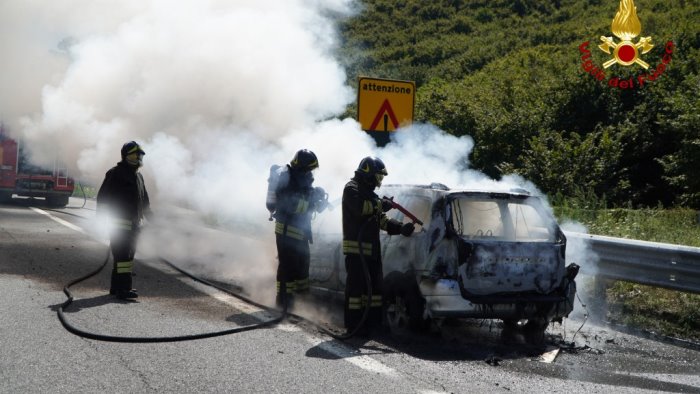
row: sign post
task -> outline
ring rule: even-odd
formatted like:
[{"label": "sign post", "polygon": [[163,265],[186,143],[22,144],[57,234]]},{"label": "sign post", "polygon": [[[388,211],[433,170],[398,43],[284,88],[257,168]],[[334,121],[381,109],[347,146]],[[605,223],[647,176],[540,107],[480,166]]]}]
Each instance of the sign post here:
[{"label": "sign post", "polygon": [[411,81],[405,81],[360,77],[358,85],[358,91],[357,116],[363,130],[367,132],[374,137],[378,145],[382,146],[389,142],[390,133],[401,127],[409,125],[413,122],[415,95],[415,83]]}]

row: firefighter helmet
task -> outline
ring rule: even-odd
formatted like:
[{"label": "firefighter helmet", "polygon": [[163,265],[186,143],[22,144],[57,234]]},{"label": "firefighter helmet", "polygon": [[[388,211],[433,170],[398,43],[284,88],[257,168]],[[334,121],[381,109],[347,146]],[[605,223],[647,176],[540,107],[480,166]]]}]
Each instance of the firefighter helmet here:
[{"label": "firefighter helmet", "polygon": [[382,160],[377,157],[371,157],[369,156],[362,159],[356,171],[357,175],[377,187],[381,186],[382,180],[388,173]]},{"label": "firefighter helmet", "polygon": [[304,149],[297,151],[292,160],[290,161],[289,166],[292,170],[303,172],[308,172],[313,170],[319,167],[317,158],[315,154],[311,151],[307,149]]},{"label": "firefighter helmet", "polygon": [[127,155],[134,153],[136,153],[145,154],[145,153],[138,143],[134,141],[131,141],[124,144],[121,149],[121,155],[122,159],[125,159]]}]

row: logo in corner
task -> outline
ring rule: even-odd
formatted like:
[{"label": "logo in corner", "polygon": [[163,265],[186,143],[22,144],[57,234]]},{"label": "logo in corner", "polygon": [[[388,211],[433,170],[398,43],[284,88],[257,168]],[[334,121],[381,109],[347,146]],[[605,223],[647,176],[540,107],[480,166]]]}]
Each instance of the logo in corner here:
[{"label": "logo in corner", "polygon": [[620,6],[618,11],[612,21],[612,33],[622,41],[617,44],[612,37],[600,36],[602,43],[598,46],[602,51],[611,54],[612,49],[613,58],[603,63],[603,67],[606,69],[616,63],[623,66],[629,66],[634,64],[638,64],[645,69],[649,69],[649,64],[643,61],[640,57],[640,53],[645,54],[653,48],[652,40],[651,36],[643,37],[635,44],[631,41],[641,33],[641,23],[636,12],[636,7],[633,0],[620,0]]}]

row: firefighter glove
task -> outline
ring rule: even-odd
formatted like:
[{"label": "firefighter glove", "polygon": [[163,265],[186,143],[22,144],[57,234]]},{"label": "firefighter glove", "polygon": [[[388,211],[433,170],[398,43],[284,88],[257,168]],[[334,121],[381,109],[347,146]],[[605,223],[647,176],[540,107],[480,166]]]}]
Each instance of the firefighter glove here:
[{"label": "firefighter glove", "polygon": [[382,211],[385,212],[386,212],[392,209],[393,207],[393,203],[390,198],[384,197],[381,199]]},{"label": "firefighter glove", "polygon": [[402,235],[407,237],[411,235],[414,231],[415,229],[415,225],[412,223],[405,223],[401,228],[401,233]]},{"label": "firefighter glove", "polygon": [[328,195],[323,188],[319,187],[314,187],[312,194],[312,199],[314,202],[314,207],[316,211],[320,213],[329,205],[328,200]]}]

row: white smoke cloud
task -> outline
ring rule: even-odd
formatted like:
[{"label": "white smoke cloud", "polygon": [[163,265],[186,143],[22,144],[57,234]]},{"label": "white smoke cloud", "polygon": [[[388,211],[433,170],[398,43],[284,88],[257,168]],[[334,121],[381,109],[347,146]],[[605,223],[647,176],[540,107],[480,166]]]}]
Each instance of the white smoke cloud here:
[{"label": "white smoke cloud", "polygon": [[[117,151],[124,142],[135,138],[150,148],[155,135],[162,133],[178,138],[188,151],[195,144],[206,154],[202,157],[192,152],[195,165],[220,148],[222,139],[232,141],[240,133],[253,134],[262,141],[273,143],[294,128],[308,126],[317,120],[340,113],[353,98],[351,90],[344,85],[346,75],[331,56],[335,39],[334,28],[328,12],[348,13],[350,1],[321,2],[295,1],[138,1],[117,2],[69,1],[54,2],[49,6],[39,2],[3,2],[0,16],[4,40],[1,48],[9,73],[5,73],[0,101],[3,107],[0,117],[13,134],[23,136],[38,162],[57,152],[80,177],[96,179],[119,158]],[[30,98],[22,105],[10,105],[19,92]],[[159,156],[148,155],[149,162],[158,162]],[[71,43],[65,50],[58,50],[61,43]],[[216,140],[202,141],[213,136]]]},{"label": "white smoke cloud", "polygon": [[[468,168],[468,158],[475,144],[469,136],[453,137],[430,125],[418,124],[396,133],[393,143],[380,150],[354,119],[336,119],[355,98],[343,69],[333,55],[337,45],[336,19],[352,15],[358,5],[352,0],[119,0],[62,0],[49,2],[10,0],[0,2],[0,51],[3,55],[3,71],[0,75],[0,120],[14,136],[22,138],[38,164],[49,162],[58,154],[76,177],[98,187],[105,172],[119,160],[119,149],[124,142],[136,140],[147,150],[143,170],[156,213],[165,204],[186,205],[219,222],[247,228],[252,223],[268,231],[268,250],[257,254],[267,268],[275,267],[274,242],[264,203],[269,165],[287,163],[298,149],[307,148],[316,152],[320,162],[315,184],[326,188],[331,200],[340,198],[343,187],[363,157],[373,155],[381,157],[388,167],[387,183],[421,183],[440,182],[452,187],[501,189],[519,186],[541,195],[534,185],[518,177],[507,177],[498,182]],[[259,267],[262,262],[251,262],[251,251],[238,255],[236,245],[212,245],[200,240],[193,248],[183,241],[178,250],[192,254],[213,248],[228,249],[229,257],[221,259],[221,269],[231,260]],[[173,227],[154,242],[175,244]]]},{"label": "white smoke cloud", "polygon": [[[349,164],[340,158],[353,151],[357,162],[372,144],[353,120],[327,120],[342,113],[355,96],[346,83],[346,74],[333,57],[337,41],[335,19],[351,15],[354,5],[351,0],[273,0],[267,1],[241,0],[125,1],[73,0],[46,2],[12,0],[0,2],[0,51],[3,55],[3,71],[0,75],[0,120],[13,137],[21,138],[37,164],[48,164],[58,155],[77,179],[99,186],[106,171],[118,161],[121,144],[134,139],[142,144],[147,152],[143,170],[156,213],[163,210],[171,204],[186,205],[203,213],[208,220],[226,224],[268,223],[264,204],[267,174],[270,164],[288,162],[296,150],[304,148],[316,149],[324,164],[318,175],[332,180],[336,173],[348,173]],[[200,241],[195,246],[186,238],[175,240],[176,228],[168,228],[168,233],[151,239],[162,248],[177,245],[195,257],[216,248],[223,249],[234,263],[243,260],[252,267],[270,268],[276,264],[268,249],[256,254],[261,261],[250,262],[250,253],[240,253],[244,246]],[[158,249],[149,244],[147,236],[141,250]]]}]

